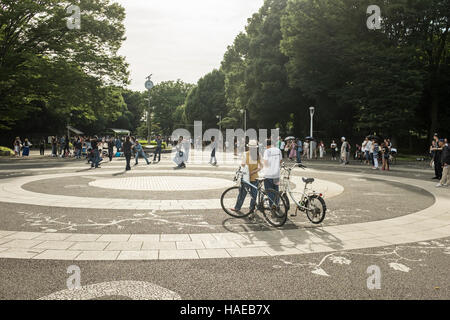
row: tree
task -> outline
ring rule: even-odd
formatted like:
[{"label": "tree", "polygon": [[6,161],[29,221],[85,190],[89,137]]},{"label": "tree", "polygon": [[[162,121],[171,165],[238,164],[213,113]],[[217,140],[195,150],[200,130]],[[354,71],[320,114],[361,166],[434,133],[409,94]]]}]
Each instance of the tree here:
[{"label": "tree", "polygon": [[225,76],[220,70],[213,70],[212,72],[206,75],[198,81],[197,86],[190,91],[185,102],[185,114],[187,123],[193,126],[194,121],[203,121],[203,127],[208,129],[213,128],[217,128],[219,120],[217,118],[218,115],[225,115],[228,111],[226,104],[225,91]]},{"label": "tree", "polygon": [[175,81],[169,81],[163,82],[155,86],[151,91],[151,103],[154,114],[154,121],[159,122],[163,134],[170,135],[180,123],[180,115],[176,113],[179,107],[184,104],[185,101],[189,92],[193,87],[193,85],[185,83],[180,80]]},{"label": "tree", "polygon": [[225,120],[226,124],[239,124],[239,110],[247,108],[249,117],[249,124],[255,126],[263,128],[273,128],[277,123],[285,128],[290,120],[291,114],[295,114],[296,118],[307,116],[307,112],[303,113],[297,112],[306,108],[307,99],[303,97],[301,91],[289,87],[287,73],[285,68],[288,58],[280,50],[280,43],[282,36],[280,24],[282,16],[287,5],[288,0],[266,0],[262,8],[249,19],[246,28],[246,32],[238,35],[232,45],[225,54],[222,64],[222,69],[225,74],[226,91],[230,112]]},{"label": "tree", "polygon": [[[70,0],[66,1],[46,0],[3,0],[0,4],[0,85],[0,130],[10,130],[20,120],[32,117],[34,113],[43,111],[54,115],[65,123],[73,112],[82,121],[91,123],[102,118],[115,118],[122,105],[103,101],[102,97],[108,99],[114,95],[110,88],[123,85],[128,83],[127,65],[124,60],[117,52],[124,40],[124,25],[125,11],[121,6],[108,0]],[[78,5],[81,9],[81,29],[69,29],[65,22],[70,15],[65,11],[69,5]]]}]

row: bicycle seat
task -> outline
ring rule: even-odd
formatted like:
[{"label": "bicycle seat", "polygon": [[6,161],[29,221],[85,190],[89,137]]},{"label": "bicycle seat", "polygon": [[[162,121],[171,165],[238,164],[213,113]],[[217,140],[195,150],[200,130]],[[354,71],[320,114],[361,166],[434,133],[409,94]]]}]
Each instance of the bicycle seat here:
[{"label": "bicycle seat", "polygon": [[313,178],[302,178],[303,182],[306,184],[310,184],[314,182],[316,180]]}]

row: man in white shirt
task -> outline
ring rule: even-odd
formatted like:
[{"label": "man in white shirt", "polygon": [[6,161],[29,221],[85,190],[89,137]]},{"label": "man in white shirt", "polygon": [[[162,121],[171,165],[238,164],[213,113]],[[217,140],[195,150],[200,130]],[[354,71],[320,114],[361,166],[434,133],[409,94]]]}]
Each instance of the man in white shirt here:
[{"label": "man in white shirt", "polygon": [[[274,190],[279,191],[280,175],[280,166],[283,158],[280,149],[273,147],[271,139],[267,139],[267,149],[265,150],[263,158],[264,162],[264,179],[265,177],[264,184],[265,190],[273,189]],[[269,192],[269,197],[274,198]]]}]

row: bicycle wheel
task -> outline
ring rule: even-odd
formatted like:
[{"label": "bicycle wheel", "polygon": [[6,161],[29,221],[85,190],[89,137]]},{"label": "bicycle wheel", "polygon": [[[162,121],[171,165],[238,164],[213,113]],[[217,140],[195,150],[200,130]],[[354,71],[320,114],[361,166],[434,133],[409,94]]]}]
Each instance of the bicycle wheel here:
[{"label": "bicycle wheel", "polygon": [[286,206],[287,212],[289,212],[290,208],[290,202],[289,197],[285,191],[282,195],[283,198]]},{"label": "bicycle wheel", "polygon": [[316,195],[308,197],[308,198],[305,205],[306,209],[306,213],[308,218],[311,222],[315,224],[319,224],[322,223],[325,218],[327,207],[326,209],[326,204],[323,198],[317,195]]},{"label": "bicycle wheel", "polygon": [[278,191],[271,189],[261,191],[263,194],[263,212],[264,216],[270,225],[277,227],[281,227],[286,223],[287,219],[287,214],[288,210],[284,199]]},{"label": "bicycle wheel", "polygon": [[243,218],[247,217],[250,213],[250,205],[251,197],[248,193],[243,203],[241,210],[237,212],[230,210],[235,208],[239,198],[240,192],[240,187],[236,186],[228,189],[222,194],[221,199],[221,205],[223,210],[229,215],[236,218]]}]

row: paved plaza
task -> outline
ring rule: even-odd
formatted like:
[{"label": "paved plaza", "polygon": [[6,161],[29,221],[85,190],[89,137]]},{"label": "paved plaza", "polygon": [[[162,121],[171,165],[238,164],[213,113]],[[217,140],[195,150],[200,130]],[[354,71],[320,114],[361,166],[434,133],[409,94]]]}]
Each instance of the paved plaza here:
[{"label": "paved plaza", "polygon": [[[56,159],[2,160],[0,167],[0,277],[0,299],[82,299],[105,298],[158,299],[381,299],[448,299],[450,295],[449,281],[450,277],[450,189],[435,189],[429,170],[411,167],[394,167],[391,173],[374,172],[360,164],[343,168],[328,162],[309,162],[307,171],[295,170],[292,182],[296,191],[303,188],[301,176],[315,177],[315,190],[324,194],[329,209],[322,225],[312,225],[304,214],[289,218],[288,223],[281,229],[271,228],[260,215],[255,221],[228,217],[221,208],[220,197],[224,190],[234,185],[233,177],[237,167],[232,161],[214,167],[204,164],[190,164],[186,170],[174,170],[170,155],[165,155],[159,165],[141,164],[124,173],[124,162],[119,159],[103,164],[101,169],[90,170],[84,162]],[[68,267],[76,265],[80,269],[82,290],[72,291],[67,289]],[[377,266],[381,271],[381,290],[368,290],[369,266]]]}]

